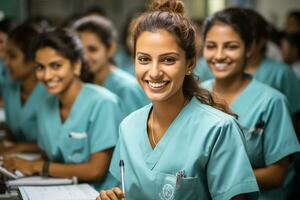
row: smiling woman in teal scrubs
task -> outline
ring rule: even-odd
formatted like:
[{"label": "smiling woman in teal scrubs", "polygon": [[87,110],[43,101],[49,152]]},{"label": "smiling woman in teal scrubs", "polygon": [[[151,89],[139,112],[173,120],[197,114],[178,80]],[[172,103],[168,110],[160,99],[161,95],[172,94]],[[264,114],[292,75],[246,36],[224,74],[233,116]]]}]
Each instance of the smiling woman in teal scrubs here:
[{"label": "smiling woman in teal scrubs", "polygon": [[276,89],[286,96],[288,102],[288,106],[291,113],[294,121],[294,125],[299,138],[300,138],[300,91],[300,85],[298,79],[296,75],[293,71],[290,66],[272,59],[266,57],[266,45],[268,38],[268,31],[267,29],[268,25],[266,21],[260,14],[253,10],[249,9],[244,9],[248,16],[253,27],[252,30],[255,39],[252,44],[253,48],[253,51],[248,61],[245,71],[250,74],[252,74],[255,79],[272,87]]},{"label": "smiling woman in teal scrubs", "polygon": [[87,77],[85,73],[85,67],[83,59],[81,43],[78,37],[70,31],[58,29],[41,35],[36,47],[35,46],[36,75],[39,80],[45,85],[49,93],[54,94],[39,105],[38,122],[39,131],[38,140],[39,147],[44,150],[49,160],[47,161],[36,161],[32,162],[19,159],[14,159],[4,164],[11,170],[17,169],[26,174],[31,175],[35,173],[39,173],[55,177],[77,177],[79,180],[91,183],[98,188],[106,175],[112,154],[112,150],[117,142],[119,121],[122,117],[117,96],[102,87],[82,82],[79,76],[84,79]]},{"label": "smiling woman in teal scrubs", "polygon": [[224,99],[230,106],[231,110],[237,114],[244,133],[247,148],[252,166],[261,191],[259,199],[287,199],[287,197],[294,171],[289,163],[289,156],[300,151],[300,147],[293,126],[287,105],[287,100],[283,95],[274,89],[252,78],[251,76],[244,73],[245,66],[250,53],[250,48],[253,36],[249,31],[250,23],[244,11],[240,9],[234,8],[218,12],[211,17],[207,19],[203,28],[204,48],[204,56],[216,79],[203,82],[202,86],[214,92],[220,98]]},{"label": "smiling woman in teal scrubs", "polygon": [[120,69],[114,64],[113,57],[115,53],[116,47],[115,31],[113,25],[107,18],[98,16],[90,16],[81,19],[76,22],[74,26],[79,34],[85,50],[85,55],[88,60],[90,67],[90,71],[94,74],[93,83],[101,85],[115,94],[120,98],[125,114],[127,115],[150,102],[133,76]]},{"label": "smiling woman in teal scrubs", "polygon": [[8,139],[16,143],[12,146],[8,147],[2,146],[0,152],[3,154],[14,153],[22,151],[36,151],[38,147],[34,144],[37,139],[37,127],[36,106],[48,93],[42,84],[39,83],[34,74],[35,64],[31,56],[32,45],[38,36],[38,32],[30,26],[23,24],[16,28],[9,34],[6,53],[6,60],[7,72],[5,76],[0,79],[0,94],[5,102],[4,107],[6,118],[6,124],[8,128]]},{"label": "smiling woman in teal scrubs", "polygon": [[125,180],[125,187],[123,192],[118,188],[102,191],[97,199],[122,199],[124,195],[128,199],[160,199],[164,200],[179,199],[235,199],[256,198],[258,187],[241,138],[241,131],[233,116],[220,111],[226,111],[226,107],[221,104],[217,104],[209,92],[198,87],[197,82],[192,75],[196,60],[195,29],[188,18],[183,14],[183,2],[174,0],[164,2],[155,1],[150,12],[146,12],[137,19],[133,33],[134,39],[135,65],[136,73],[139,83],[153,103],[129,115],[120,125],[120,138],[114,153],[110,168],[111,175],[121,182],[119,166],[119,161],[123,159],[125,166],[124,176]]}]

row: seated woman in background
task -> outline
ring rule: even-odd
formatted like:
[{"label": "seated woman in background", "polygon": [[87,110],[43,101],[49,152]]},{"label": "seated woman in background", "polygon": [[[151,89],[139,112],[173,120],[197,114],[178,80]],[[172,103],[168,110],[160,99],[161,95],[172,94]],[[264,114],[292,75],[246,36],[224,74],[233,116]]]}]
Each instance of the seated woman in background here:
[{"label": "seated woman in background", "polygon": [[11,170],[18,170],[29,176],[38,173],[46,176],[70,178],[75,176],[81,181],[92,183],[97,189],[102,183],[105,178],[111,158],[112,151],[117,141],[118,135],[118,126],[122,117],[117,96],[104,88],[83,82],[80,78],[84,80],[88,78],[83,57],[83,51],[79,37],[70,31],[57,29],[53,31],[42,34],[34,49],[34,54],[36,65],[35,72],[36,76],[46,87],[49,93],[54,94],[38,105],[39,110],[38,115],[38,145],[46,154],[49,160],[27,161],[16,158],[5,160],[4,166]]},{"label": "seated woman in background", "polygon": [[292,165],[289,159],[293,153],[300,152],[300,146],[295,133],[289,111],[287,105],[287,101],[284,95],[272,88],[259,82],[244,72],[247,62],[247,58],[250,56],[253,37],[249,29],[251,26],[246,14],[243,10],[236,8],[230,8],[216,13],[211,17],[207,19],[203,27],[204,49],[204,56],[216,79],[203,82],[202,86],[212,91],[220,98],[224,100],[229,104],[232,111],[237,114],[240,123],[244,130],[243,132],[246,140],[246,147],[259,186],[261,191],[259,199],[263,199],[282,200],[287,198],[295,171],[292,169]]},{"label": "seated woman in background", "polygon": [[113,58],[116,48],[115,31],[111,22],[107,18],[94,16],[92,17],[86,17],[77,21],[74,26],[79,33],[82,42],[85,50],[85,55],[88,60],[89,68],[93,75],[93,83],[101,85],[117,95],[120,99],[126,115],[149,103],[149,101],[137,82],[135,78],[117,67],[114,63]]},{"label": "seated woman in background", "polygon": [[37,107],[36,105],[49,95],[45,87],[39,83],[34,74],[35,67],[35,63],[31,56],[33,45],[39,33],[32,27],[26,24],[24,24],[19,26],[10,33],[8,38],[5,64],[6,62],[7,72],[4,77],[0,79],[0,94],[4,101],[4,108],[6,117],[7,135],[6,139],[2,143],[0,149],[0,155],[27,151],[37,151],[38,149],[36,144],[37,136],[37,120],[36,111]]},{"label": "seated woman in background", "polygon": [[[260,14],[253,10],[249,9],[244,9],[247,14],[252,25],[253,39],[254,37],[253,43],[252,41],[253,50],[248,60],[247,65],[245,69],[246,73],[253,75],[253,78],[272,87],[276,89],[286,96],[288,102],[288,106],[293,118],[295,127],[296,128],[299,123],[300,125],[300,92],[295,92],[300,90],[300,85],[297,77],[293,71],[288,65],[266,57],[266,43],[268,39],[268,34],[267,29],[268,25],[264,18]],[[296,129],[296,131],[300,139],[300,129]]]},{"label": "seated woman in background", "polygon": [[155,1],[150,11],[143,14],[136,20],[133,31],[136,73],[139,83],[153,103],[127,116],[120,125],[120,138],[115,150],[110,167],[110,173],[120,182],[119,160],[123,160],[124,164],[125,190],[118,188],[102,191],[97,199],[123,199],[125,194],[126,199],[199,199],[203,200],[214,199],[255,199],[258,189],[256,181],[242,141],[240,128],[233,116],[225,113],[227,109],[224,105],[217,103],[208,91],[200,88],[192,73],[196,63],[196,35],[195,28],[189,19],[184,14],[183,2],[176,0]]}]

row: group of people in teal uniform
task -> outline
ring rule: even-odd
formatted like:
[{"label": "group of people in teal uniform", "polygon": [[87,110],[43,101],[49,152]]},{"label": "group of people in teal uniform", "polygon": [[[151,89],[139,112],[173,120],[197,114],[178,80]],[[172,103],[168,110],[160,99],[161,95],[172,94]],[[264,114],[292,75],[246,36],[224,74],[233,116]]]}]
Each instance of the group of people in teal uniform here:
[{"label": "group of people in teal uniform", "polygon": [[[36,30],[29,26],[25,25],[21,25],[12,31],[9,35],[6,50],[6,71],[5,76],[1,77],[0,84],[0,94],[5,104],[4,108],[6,116],[7,133],[7,137],[10,142],[4,142],[1,146],[1,153],[7,153],[26,150],[35,150],[35,147],[30,144],[35,141],[38,133],[36,124],[37,118],[35,114],[37,108],[36,106],[38,102],[48,95],[48,93],[42,84],[37,81],[34,74],[35,66],[34,60],[30,56],[32,48],[32,44],[39,34]],[[28,40],[24,40],[25,37]]]},{"label": "group of people in teal uniform", "polygon": [[90,70],[93,74],[93,83],[101,85],[116,94],[122,100],[124,111],[126,115],[143,106],[149,101],[134,77],[125,72],[116,66],[114,63],[113,57],[115,53],[117,45],[114,27],[110,21],[104,17],[98,16],[87,16],[75,22],[74,27],[79,33],[85,52],[89,64]]},{"label": "group of people in teal uniform", "polygon": [[[6,53],[7,77],[0,80],[0,93],[3,98],[7,121],[9,146],[1,143],[0,154],[5,157],[4,166],[11,171],[18,170],[25,174],[68,178],[77,177],[79,181],[89,183],[100,191],[97,200],[122,199],[158,199],[162,200],[185,199],[237,199],[286,199],[294,186],[294,159],[300,149],[293,125],[293,117],[297,116],[297,103],[292,105],[289,97],[263,83],[255,75],[246,74],[254,50],[254,42],[260,43],[254,33],[248,30],[253,24],[246,9],[230,8],[218,12],[206,19],[203,28],[203,62],[209,67],[214,78],[200,84],[194,74],[197,63],[198,39],[196,27],[185,13],[183,1],[178,0],[154,0],[149,10],[136,17],[131,26],[136,79],[122,71],[113,59],[116,48],[116,42],[114,29],[110,21],[104,17],[88,16],[80,19],[73,24],[72,30],[59,28],[40,33],[28,25],[21,25],[10,33]],[[38,160],[29,161],[10,155],[18,152],[36,152],[45,154]],[[120,162],[123,167],[120,174]]]},{"label": "group of people in teal uniform", "polygon": [[[0,154],[7,157],[4,161],[4,166],[11,171],[18,170],[27,175],[41,174],[46,176],[61,177],[77,177],[79,181],[89,182],[98,189],[105,185],[107,171],[111,158],[113,149],[118,139],[118,127],[121,120],[129,113],[149,103],[149,101],[135,79],[113,66],[111,59],[113,55],[114,42],[112,26],[107,19],[98,17],[95,22],[90,20],[93,28],[84,32],[96,37],[90,42],[99,46],[90,47],[84,40],[78,29],[79,34],[74,31],[59,28],[55,30],[39,33],[31,26],[27,24],[19,25],[9,36],[9,40],[6,52],[6,63],[8,70],[7,77],[1,80],[1,95],[4,100],[4,106],[7,119],[6,123],[8,131],[12,137],[8,137],[2,142]],[[39,160],[29,161],[10,155],[20,152],[41,152],[46,155]],[[97,56],[102,55],[95,62],[92,48],[96,48]]]},{"label": "group of people in teal uniform", "polygon": [[[300,87],[299,80],[296,75],[291,68],[287,65],[281,62],[275,60],[266,56],[267,44],[269,36],[268,35],[268,24],[264,18],[260,14],[253,10],[249,9],[243,8],[244,12],[247,14],[251,24],[253,37],[251,53],[247,59],[247,63],[245,69],[247,73],[252,75],[255,79],[272,87],[279,91],[287,97],[288,103],[289,108],[293,119],[297,134],[298,134],[300,138],[300,131],[299,127],[300,121],[300,93],[294,91],[300,91]],[[208,80],[214,78],[214,75],[210,69],[205,58],[201,57],[199,60],[197,68],[195,70],[195,74],[199,77],[200,81]]]},{"label": "group of people in teal uniform", "polygon": [[258,81],[250,75],[245,73],[245,68],[247,64],[247,58],[250,57],[253,37],[252,33],[247,30],[252,26],[247,18],[247,13],[240,9],[234,9],[230,8],[225,10],[218,12],[206,21],[203,28],[204,49],[203,54],[215,78],[202,83],[202,86],[213,92],[220,98],[225,100],[228,104],[232,112],[238,114],[238,120],[242,128],[250,161],[253,168],[255,176],[261,191],[259,199],[287,199],[287,197],[295,170],[293,167],[293,160],[289,157],[300,150],[299,143],[296,136],[290,114],[286,97],[278,91]]}]

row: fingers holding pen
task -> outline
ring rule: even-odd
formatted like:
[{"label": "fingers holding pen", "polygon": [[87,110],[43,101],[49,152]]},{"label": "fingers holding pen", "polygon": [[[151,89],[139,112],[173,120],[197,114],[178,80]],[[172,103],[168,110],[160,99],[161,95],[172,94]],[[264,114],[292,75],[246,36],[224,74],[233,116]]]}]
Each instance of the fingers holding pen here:
[{"label": "fingers holding pen", "polygon": [[109,190],[101,191],[99,195],[96,200],[123,200],[125,198],[123,193],[121,189],[116,187]]}]

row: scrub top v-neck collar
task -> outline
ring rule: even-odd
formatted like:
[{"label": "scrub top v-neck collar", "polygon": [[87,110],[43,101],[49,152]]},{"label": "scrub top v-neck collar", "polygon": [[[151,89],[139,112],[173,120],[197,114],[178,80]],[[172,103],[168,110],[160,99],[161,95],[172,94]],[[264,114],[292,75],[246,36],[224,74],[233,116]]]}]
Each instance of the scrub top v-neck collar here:
[{"label": "scrub top v-neck collar", "polygon": [[38,82],[34,88],[31,93],[23,104],[22,105],[21,98],[21,85],[19,82],[17,85],[17,93],[16,97],[18,97],[17,104],[16,106],[20,108],[17,110],[21,110],[23,114],[24,113],[28,113],[32,112],[32,108],[36,106],[36,102],[33,100],[38,98],[40,94],[39,93],[40,90],[39,87],[42,87]]},{"label": "scrub top v-neck collar", "polygon": [[247,86],[243,89],[243,90],[236,98],[232,103],[230,106],[230,107],[233,111],[235,110],[239,110],[238,108],[244,107],[242,106],[244,105],[240,105],[245,103],[246,102],[242,100],[244,99],[248,99],[252,97],[249,97],[249,93],[251,95],[252,86],[255,84],[255,80],[251,77],[251,79]]},{"label": "scrub top v-neck collar", "polygon": [[175,138],[178,131],[176,131],[176,127],[180,122],[182,118],[189,109],[188,109],[193,102],[193,101],[197,100],[194,96],[187,105],[185,105],[176,117],[172,122],[158,143],[153,149],[150,143],[148,135],[147,127],[147,123],[150,113],[152,109],[152,106],[149,106],[147,111],[145,112],[147,113],[144,117],[143,122],[145,126],[144,127],[142,137],[144,145],[143,151],[144,155],[145,153],[146,163],[150,170],[154,170],[153,169],[159,161],[163,153],[170,143],[172,143],[173,138]]},{"label": "scrub top v-neck collar", "polygon": [[58,97],[56,98],[55,107],[55,115],[56,123],[60,125],[61,128],[67,128],[70,120],[71,123],[72,121],[72,117],[76,115],[77,111],[79,108],[80,101],[81,102],[83,102],[82,98],[84,98],[85,85],[83,85],[73,104],[69,113],[67,117],[63,123],[60,114],[60,101]]}]

